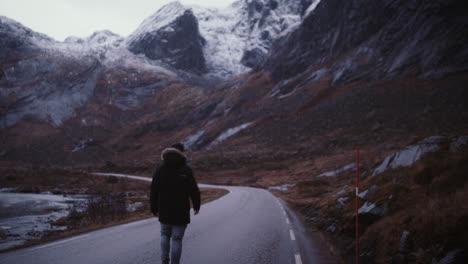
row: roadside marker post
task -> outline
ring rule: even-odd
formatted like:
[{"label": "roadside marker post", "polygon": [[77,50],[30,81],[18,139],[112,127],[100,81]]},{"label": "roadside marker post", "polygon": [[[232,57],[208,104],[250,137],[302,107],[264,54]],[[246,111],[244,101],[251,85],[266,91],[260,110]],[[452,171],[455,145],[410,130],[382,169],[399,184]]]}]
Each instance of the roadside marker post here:
[{"label": "roadside marker post", "polygon": [[355,222],[355,226],[356,246],[356,250],[355,255],[356,253],[356,259],[355,264],[359,264],[359,218],[358,214],[359,208],[359,148],[357,148],[356,151],[356,178],[355,197],[355,203],[356,207],[355,209],[356,211],[355,216],[356,214]]}]

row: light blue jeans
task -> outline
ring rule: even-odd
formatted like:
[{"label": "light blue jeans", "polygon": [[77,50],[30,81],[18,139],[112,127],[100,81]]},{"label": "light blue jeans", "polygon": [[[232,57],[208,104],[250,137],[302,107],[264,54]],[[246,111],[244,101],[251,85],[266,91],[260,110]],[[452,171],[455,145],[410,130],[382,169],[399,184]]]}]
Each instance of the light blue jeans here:
[{"label": "light blue jeans", "polygon": [[[168,263],[169,259],[171,260],[170,264],[179,264],[181,256],[182,248],[182,240],[186,229],[186,225],[169,225],[161,223],[161,255],[162,263]],[[172,240],[172,246],[170,241]],[[170,259],[169,257],[170,253]]]}]

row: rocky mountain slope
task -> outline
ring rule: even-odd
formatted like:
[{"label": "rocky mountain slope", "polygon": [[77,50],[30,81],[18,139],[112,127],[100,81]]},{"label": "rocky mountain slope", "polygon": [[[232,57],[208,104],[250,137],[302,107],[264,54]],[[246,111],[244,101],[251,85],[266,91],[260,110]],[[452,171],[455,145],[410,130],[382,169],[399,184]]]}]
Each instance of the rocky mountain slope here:
[{"label": "rocky mountain slope", "polygon": [[161,8],[157,13],[147,19],[140,25],[139,29],[128,37],[127,42],[127,46],[130,51],[137,54],[141,53],[153,60],[160,60],[176,68],[191,71],[199,74],[206,73],[206,64],[202,49],[206,42],[199,32],[198,20],[190,9],[185,9],[178,1]]},{"label": "rocky mountain slope", "polygon": [[[96,86],[98,75],[107,69],[124,67],[132,69],[132,80],[137,83],[142,71],[178,78],[193,85],[211,86],[206,81],[211,78],[226,78],[246,71],[263,61],[274,39],[300,21],[301,8],[305,7],[298,2],[276,1],[238,1],[225,10],[209,9],[198,7],[185,7],[178,2],[170,3],[144,21],[136,31],[126,38],[117,35],[109,31],[96,32],[87,38],[68,37],[64,42],[58,42],[42,34],[36,33],[16,22],[5,17],[1,17],[2,49],[0,55],[2,59],[1,83],[6,89],[2,89],[2,97],[5,102],[2,111],[4,115],[1,119],[2,127],[10,127],[29,114],[59,127],[64,120],[74,115],[77,108],[90,101]],[[127,105],[118,103],[118,107],[124,109],[142,104],[140,99],[151,92],[145,84],[152,80],[143,80],[141,89],[128,89],[128,87],[114,87],[110,90],[122,89],[127,91],[128,95],[117,102],[128,101]],[[193,74],[206,74],[202,78]],[[111,79],[111,74],[105,78]]]},{"label": "rocky mountain slope", "polygon": [[[66,155],[59,155],[61,162],[77,163],[82,152],[99,150],[100,163],[121,151],[142,157],[155,150],[144,143],[165,139],[160,143],[179,140],[187,142],[193,150],[232,149],[233,153],[252,147],[257,151],[278,155],[299,149],[308,155],[335,145],[352,145],[376,142],[391,138],[394,142],[408,134],[426,136],[430,133],[462,133],[466,127],[465,91],[467,50],[463,45],[466,41],[466,18],[458,12],[461,4],[457,1],[427,3],[418,1],[390,2],[382,7],[364,0],[348,1],[329,0],[292,2],[272,1],[238,1],[225,10],[207,9],[197,7],[187,8],[178,3],[171,3],[149,18],[127,39],[108,31],[98,32],[86,39],[71,37],[62,43],[34,32],[5,17],[1,17],[1,81],[3,157],[7,160],[34,160],[38,150],[47,149],[54,134]],[[235,65],[233,58],[250,61],[248,53],[256,48],[263,52],[254,72],[236,76],[212,86],[205,78],[175,68],[181,67],[211,74],[213,65],[222,61],[227,65]],[[244,71],[238,62],[236,70],[221,70],[225,75]],[[40,126],[26,141],[22,139],[26,131]],[[230,49],[228,43],[235,47],[243,40],[246,48]],[[180,35],[191,39],[185,41],[179,42]],[[349,137],[342,137],[345,130]],[[95,146],[88,150],[84,146]]]},{"label": "rocky mountain slope", "polygon": [[311,5],[312,1],[259,0],[249,1],[241,0],[224,9],[216,9],[197,6],[185,6],[177,2],[170,3],[147,19],[128,37],[127,42],[128,49],[137,54],[143,54],[153,60],[161,60],[175,68],[216,77],[228,77],[245,72],[261,64],[267,56],[274,41],[280,36],[295,27],[302,21],[302,17]]},{"label": "rocky mountain slope", "polygon": [[[361,79],[392,79],[416,73],[423,79],[437,79],[449,73],[466,71],[467,50],[464,46],[467,40],[466,31],[467,20],[463,12],[465,5],[462,1],[435,1],[431,2],[414,0],[403,3],[399,1],[386,1],[377,3],[370,1],[340,1],[328,0],[321,3],[296,31],[276,43],[273,53],[266,65],[276,79],[286,79],[306,70],[314,69],[320,72],[326,72],[332,76],[333,82],[349,83]],[[335,61],[331,66],[329,61]]]}]

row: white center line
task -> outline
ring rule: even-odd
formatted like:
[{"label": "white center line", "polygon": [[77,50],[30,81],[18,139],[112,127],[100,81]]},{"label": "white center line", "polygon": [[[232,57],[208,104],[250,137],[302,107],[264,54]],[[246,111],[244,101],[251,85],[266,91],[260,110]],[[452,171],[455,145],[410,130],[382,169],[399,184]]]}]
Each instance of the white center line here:
[{"label": "white center line", "polygon": [[286,217],[286,222],[289,226],[290,222],[289,219],[290,218]]},{"label": "white center line", "polygon": [[290,229],[290,236],[291,240],[295,241],[293,240],[295,240],[295,236],[293,231],[294,230]]},{"label": "white center line", "polygon": [[299,254],[295,254],[295,258],[296,264],[302,264],[301,256]]}]

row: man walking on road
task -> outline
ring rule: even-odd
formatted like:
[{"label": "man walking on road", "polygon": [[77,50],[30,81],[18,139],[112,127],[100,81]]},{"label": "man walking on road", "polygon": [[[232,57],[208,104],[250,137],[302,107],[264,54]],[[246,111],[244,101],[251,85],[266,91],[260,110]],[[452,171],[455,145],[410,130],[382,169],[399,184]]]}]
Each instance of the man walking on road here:
[{"label": "man walking on road", "polygon": [[161,155],[162,162],[154,172],[151,187],[150,200],[152,213],[159,218],[161,225],[161,256],[163,264],[179,264],[182,250],[182,241],[186,227],[190,222],[190,200],[192,201],[195,215],[197,215],[200,209],[200,192],[194,177],[192,170],[186,163],[187,158],[183,152],[185,147],[179,143],[164,150]]}]

